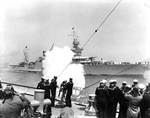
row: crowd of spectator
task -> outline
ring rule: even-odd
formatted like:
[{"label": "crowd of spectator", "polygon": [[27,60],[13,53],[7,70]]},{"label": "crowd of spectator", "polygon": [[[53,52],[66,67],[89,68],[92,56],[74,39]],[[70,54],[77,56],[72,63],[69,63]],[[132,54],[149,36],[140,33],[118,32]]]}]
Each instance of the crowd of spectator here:
[{"label": "crowd of spectator", "polygon": [[[110,80],[109,83],[108,87],[107,85],[107,81],[105,80],[101,80],[99,85],[100,86],[96,88],[95,93],[95,106],[97,118],[150,118],[150,83],[146,86],[138,82],[138,80],[133,80],[133,84],[131,85],[127,84],[127,82],[123,81],[122,84],[123,85],[119,88],[117,85],[117,81],[115,80]],[[118,111],[118,116],[117,114]]]}]

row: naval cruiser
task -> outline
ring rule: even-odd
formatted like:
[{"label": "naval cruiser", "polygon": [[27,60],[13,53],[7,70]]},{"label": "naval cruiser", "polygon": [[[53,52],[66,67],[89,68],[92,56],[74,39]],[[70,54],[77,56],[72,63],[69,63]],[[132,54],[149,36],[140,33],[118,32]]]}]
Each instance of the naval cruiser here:
[{"label": "naval cruiser", "polygon": [[[82,54],[83,48],[80,47],[80,43],[77,36],[75,31],[73,27],[72,32],[73,41],[72,44],[72,49],[71,49],[74,53],[74,55],[72,59],[72,63],[79,63],[84,65],[83,68],[84,66],[85,75],[104,75],[102,76],[113,75],[117,76],[124,75],[122,76],[129,75],[129,76],[136,75],[143,75],[145,71],[150,70],[150,63],[148,62],[137,62],[133,64],[133,63],[126,62],[116,63],[113,61],[103,61],[103,58],[102,58],[98,60],[97,61],[96,57],[86,57],[82,56]],[[27,45],[24,50],[24,58],[25,56],[24,62],[22,62],[17,65],[9,65],[14,69],[12,70],[19,71],[37,72],[42,72],[42,62],[45,52],[44,50],[43,53],[43,57],[39,57],[35,62],[29,62],[28,57],[27,51],[25,50],[29,50],[28,49]],[[53,47],[52,45],[51,49]]]}]

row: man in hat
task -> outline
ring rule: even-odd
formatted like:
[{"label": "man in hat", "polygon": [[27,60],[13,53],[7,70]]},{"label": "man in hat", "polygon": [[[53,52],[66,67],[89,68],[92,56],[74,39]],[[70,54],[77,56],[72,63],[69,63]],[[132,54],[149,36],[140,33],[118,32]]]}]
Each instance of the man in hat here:
[{"label": "man in hat", "polygon": [[148,83],[148,85],[146,87],[145,93],[150,92],[150,83]]},{"label": "man in hat", "polygon": [[59,98],[60,94],[61,93],[62,93],[61,96],[61,101],[63,101],[66,93],[66,91],[65,87],[67,83],[67,80],[65,80],[61,83],[58,96]]},{"label": "man in hat", "polygon": [[65,100],[67,108],[68,107],[72,107],[71,101],[71,97],[73,89],[73,82],[72,78],[70,78],[68,83],[67,83],[65,88],[66,90],[66,99]]},{"label": "man in hat", "polygon": [[12,91],[12,86],[6,86],[6,88],[4,90],[4,99],[0,105],[0,117],[3,118],[20,118],[21,116],[21,110],[27,107],[27,105],[28,107],[30,103],[29,100],[28,100],[23,96],[19,95],[21,94],[14,93],[13,89]]},{"label": "man in hat", "polygon": [[138,81],[139,80],[135,79],[134,78],[132,88],[135,87],[139,86],[138,85]]},{"label": "man in hat", "polygon": [[126,114],[128,106],[128,101],[124,96],[125,93],[127,88],[127,83],[128,82],[124,81],[123,80],[122,85],[120,89],[120,93],[119,97],[120,95],[119,99],[119,103],[120,105],[119,110],[119,114],[118,118],[126,118]]},{"label": "man in hat", "polygon": [[109,81],[108,94],[108,107],[109,105],[108,110],[108,118],[115,118],[116,116],[117,105],[119,101],[120,90],[118,86],[117,85],[117,81],[115,80],[111,80]]},{"label": "man in hat", "polygon": [[123,93],[124,92],[126,88],[127,83],[128,82],[124,81],[123,80],[122,85],[120,89]]},{"label": "man in hat", "polygon": [[141,112],[142,118],[150,118],[150,82],[146,88],[145,92],[143,96],[143,98],[141,102]]},{"label": "man in hat", "polygon": [[140,83],[139,82],[138,86],[140,94],[142,94],[143,95],[146,88],[146,86],[144,84]]},{"label": "man in hat", "polygon": [[55,106],[55,102],[56,94],[56,88],[58,87],[57,84],[57,76],[53,76],[55,77],[51,80],[50,86],[51,94],[52,94],[51,99],[52,104],[51,105],[53,108]]},{"label": "man in hat", "polygon": [[44,86],[44,91],[45,89],[44,95],[44,99],[50,99],[50,85],[49,80],[46,80]]},{"label": "man in hat", "polygon": [[[48,78],[45,82],[44,87],[45,92],[44,93],[44,99],[49,99],[50,101],[50,84]],[[48,105],[46,105],[44,106],[44,110],[46,110],[46,118],[51,118],[52,113],[51,106],[49,103]]]},{"label": "man in hat", "polygon": [[44,85],[45,83],[43,75],[41,78],[41,81],[38,83],[37,88],[38,89],[44,89]]},{"label": "man in hat", "polygon": [[125,93],[125,97],[128,101],[129,99],[129,106],[128,104],[127,115],[126,113],[127,117],[128,118],[140,118],[141,114],[140,111],[140,107],[141,105],[140,104],[143,97],[144,96],[140,94],[139,89],[138,87],[133,87],[131,91],[127,93]]},{"label": "man in hat", "polygon": [[108,97],[108,88],[107,90],[108,87],[106,85],[107,81],[105,80],[101,80],[103,81],[100,81],[99,87],[96,88],[95,95],[95,100],[96,112],[97,118],[107,118],[107,114],[108,104],[108,99],[107,101]]}]

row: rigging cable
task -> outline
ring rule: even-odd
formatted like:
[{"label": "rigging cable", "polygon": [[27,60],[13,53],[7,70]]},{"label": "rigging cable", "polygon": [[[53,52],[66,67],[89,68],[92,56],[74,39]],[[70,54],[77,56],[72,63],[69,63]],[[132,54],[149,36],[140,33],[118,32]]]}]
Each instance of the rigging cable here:
[{"label": "rigging cable", "polygon": [[110,16],[115,10],[118,6],[122,0],[119,0],[117,3],[112,9],[106,16],[102,21],[100,24],[95,30],[84,44],[82,47],[82,50],[92,38],[103,25],[107,20]]},{"label": "rigging cable", "polygon": [[[95,34],[99,29],[101,26],[102,28],[102,26],[113,12],[114,12],[118,5],[120,4],[121,0],[119,0],[117,3],[110,12],[109,12],[101,23],[96,29],[93,33],[88,39],[82,47],[81,49],[83,49],[87,44],[90,40]],[[63,70],[59,75],[60,76],[66,69],[70,64],[70,62]]]},{"label": "rigging cable", "polygon": [[[116,73],[105,78],[103,79],[107,79],[106,80],[115,76],[121,73],[134,68],[134,67],[138,66],[138,64],[136,65],[137,64],[130,66],[129,67],[122,70]],[[102,80],[99,80],[83,88],[84,89],[86,89],[100,82]]]},{"label": "rigging cable", "polygon": [[[134,68],[137,66],[141,66],[139,64],[135,64],[131,66],[130,66],[127,68],[123,69],[120,71],[116,73],[105,78],[103,79],[107,79],[106,80],[111,78],[121,73]],[[93,86],[101,81],[102,80],[99,80],[95,82],[85,87],[84,87],[82,91],[85,90],[90,87]],[[81,91],[80,94],[78,96],[82,95],[81,94]]]},{"label": "rigging cable", "polygon": [[[134,64],[132,65],[127,68],[123,69],[120,71],[116,73],[114,73],[114,74],[109,76],[103,79],[107,79],[106,80],[111,78],[121,73],[129,70],[134,68],[138,66],[140,66],[140,64]],[[84,89],[86,89],[100,82],[102,80],[99,80],[83,88]],[[148,68],[150,68],[150,65],[147,65]],[[144,62],[144,61],[145,60],[141,61]],[[142,65],[143,69],[145,68],[143,67]]]}]

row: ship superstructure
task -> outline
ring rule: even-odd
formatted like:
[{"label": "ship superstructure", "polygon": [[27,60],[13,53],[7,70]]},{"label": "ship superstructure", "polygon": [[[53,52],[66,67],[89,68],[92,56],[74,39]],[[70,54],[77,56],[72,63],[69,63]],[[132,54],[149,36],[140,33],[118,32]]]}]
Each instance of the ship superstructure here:
[{"label": "ship superstructure", "polygon": [[129,62],[122,62],[119,64],[117,64],[113,61],[103,61],[103,58],[100,58],[100,60],[96,60],[96,57],[86,57],[82,56],[82,54],[83,48],[80,48],[80,43],[77,36],[74,28],[72,28],[73,40],[72,51],[75,53],[73,59],[71,60],[75,63],[80,63],[84,65],[85,74],[88,75],[143,75],[146,70],[150,70],[150,64],[149,62],[145,62],[143,63],[139,62],[132,64]]},{"label": "ship superstructure", "polygon": [[83,48],[80,47],[80,43],[78,39],[78,36],[75,31],[75,29],[73,26],[72,31],[72,39],[73,37],[72,41],[73,39],[72,48],[71,50],[74,52],[74,57],[72,59],[73,62],[78,63],[84,64],[87,63],[91,63],[94,59],[96,57],[83,57],[82,54]]},{"label": "ship superstructure", "polygon": [[[103,58],[101,58],[98,60],[96,60],[96,57],[86,57],[82,56],[82,54],[83,48],[80,47],[80,43],[78,39],[78,36],[76,35],[75,28],[72,28],[72,38],[73,42],[72,45],[72,49],[71,49],[74,53],[74,57],[72,58],[72,62],[75,63],[79,63],[84,65],[85,76],[86,75],[143,75],[146,70],[150,70],[150,64],[149,62],[143,63],[140,62],[132,64],[128,62],[122,62],[119,64],[117,64],[113,61],[104,61]],[[23,62],[22,62],[17,65],[11,65],[12,68],[13,66],[13,70],[18,71],[39,72],[42,72],[42,62],[44,55],[45,52],[43,50],[43,57],[39,57],[35,62],[29,62],[28,57],[27,51],[24,51],[24,55],[25,57]],[[27,46],[26,45],[25,50],[27,50]]]}]

